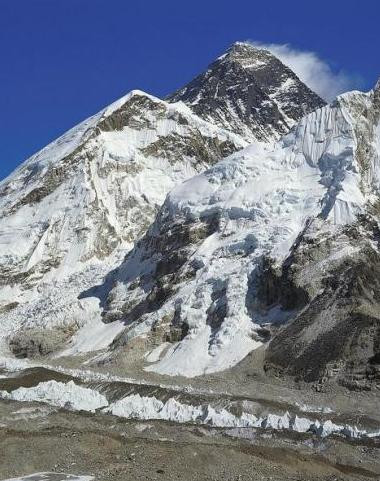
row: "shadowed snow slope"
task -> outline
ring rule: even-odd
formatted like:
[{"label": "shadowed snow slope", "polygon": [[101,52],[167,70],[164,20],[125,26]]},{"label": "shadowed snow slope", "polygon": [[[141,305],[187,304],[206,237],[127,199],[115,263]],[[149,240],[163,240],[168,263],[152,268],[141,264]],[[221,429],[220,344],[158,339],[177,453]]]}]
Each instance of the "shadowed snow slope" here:
[{"label": "shadowed snow slope", "polygon": [[[172,345],[147,369],[166,374],[191,376],[224,369],[237,363],[250,351],[268,339],[269,332],[260,325],[267,322],[283,322],[294,317],[310,296],[290,279],[282,291],[283,298],[288,293],[288,299],[272,299],[265,277],[265,264],[270,263],[273,269],[281,269],[306,232],[312,228],[316,238],[324,233],[339,233],[349,225],[354,225],[362,215],[368,214],[378,200],[379,178],[379,126],[380,88],[368,93],[352,92],[339,97],[335,102],[308,115],[285,137],[274,146],[252,145],[222,161],[210,169],[175,188],[168,196],[154,223],[145,236],[128,256],[114,278],[115,284],[108,297],[105,320],[122,319],[128,326],[115,343],[115,347],[122,345],[132,337],[152,331],[154,336],[160,333],[162,341],[172,340]],[[346,250],[336,247],[336,258],[350,256],[356,250],[350,245],[343,244]]]}]

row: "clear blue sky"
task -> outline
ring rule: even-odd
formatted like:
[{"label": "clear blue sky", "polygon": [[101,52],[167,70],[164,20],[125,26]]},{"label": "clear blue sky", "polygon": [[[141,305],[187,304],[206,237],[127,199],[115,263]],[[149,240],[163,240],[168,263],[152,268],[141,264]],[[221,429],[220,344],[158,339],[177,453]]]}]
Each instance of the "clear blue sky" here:
[{"label": "clear blue sky", "polygon": [[338,70],[343,69],[351,74],[360,76],[363,89],[370,89],[380,74],[379,50],[380,46],[380,2],[376,0],[321,0],[310,2],[306,0],[144,0],[0,0],[0,178],[5,176],[27,157],[74,125],[132,89],[138,88],[161,97],[187,82],[234,41],[250,39],[273,43],[289,43],[296,48],[314,51]]}]

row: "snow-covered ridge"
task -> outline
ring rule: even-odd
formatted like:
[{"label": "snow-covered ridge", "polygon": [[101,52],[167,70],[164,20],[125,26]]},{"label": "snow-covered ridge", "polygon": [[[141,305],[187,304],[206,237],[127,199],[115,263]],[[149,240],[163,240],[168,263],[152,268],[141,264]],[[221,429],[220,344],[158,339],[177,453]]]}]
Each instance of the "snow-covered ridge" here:
[{"label": "snow-covered ridge", "polygon": [[[378,104],[375,90],[367,94],[354,92],[341,96],[335,102],[305,116],[291,132],[274,146],[252,145],[222,161],[207,171],[183,183],[171,191],[150,230],[117,272],[115,286],[109,295],[108,312],[111,317],[128,320],[129,326],[124,336],[124,342],[137,335],[149,332],[152,326],[186,326],[184,337],[160,354],[159,361],[146,368],[162,374],[193,376],[225,369],[239,362],[253,349],[261,345],[260,325],[274,319],[263,314],[257,301],[256,280],[263,258],[271,258],[280,264],[288,256],[290,248],[303,230],[312,222],[324,229],[333,230],[354,222],[359,214],[366,212],[368,204],[375,201],[379,186],[378,119],[375,114]],[[136,319],[132,315],[134,307],[163,288],[169,293],[155,312],[143,313]],[[362,145],[373,147],[373,153],[365,166],[361,157]],[[284,321],[289,314],[279,311],[274,320]]]},{"label": "snow-covered ridge", "polygon": [[[0,181],[0,190],[5,186],[9,188],[9,182],[15,182],[15,177],[23,172],[28,167],[29,171],[35,169],[34,174],[55,163],[74,152],[79,146],[87,141],[94,134],[94,130],[99,121],[108,117],[134,96],[145,96],[154,100],[159,100],[140,90],[133,90],[92,116],[70,129],[61,136],[27,159],[13,172],[6,178]],[[22,186],[21,182],[19,185]]]},{"label": "snow-covered ridge", "polygon": [[[205,169],[225,155],[247,145],[243,139],[197,117],[183,103],[171,104],[139,91],[133,91],[70,131],[29,159],[0,185],[0,314],[2,322],[1,339],[20,328],[42,326],[63,327],[70,323],[75,330],[90,319],[95,323],[97,331],[101,331],[100,309],[96,298],[78,299],[83,291],[99,284],[104,276],[117,265],[139,236],[144,233],[169,190],[182,181]],[[93,343],[85,343],[87,350],[107,347],[95,339]],[[77,346],[83,348],[83,340],[79,339]],[[109,333],[104,333],[104,339],[109,339]],[[111,329],[114,337],[118,330]]]},{"label": "snow-covered ridge", "polygon": [[[208,171],[180,185],[169,193],[165,206],[171,216],[182,215],[198,218],[226,210],[229,217],[234,215],[229,209],[238,209],[239,200],[243,207],[253,204],[267,194],[272,195],[278,185],[292,192],[294,182],[304,175],[309,180],[309,185],[325,194],[321,202],[318,213],[331,219],[335,224],[351,222],[367,200],[361,188],[363,170],[357,155],[358,144],[361,140],[363,123],[368,123],[365,112],[373,107],[374,91],[369,93],[353,92],[339,96],[332,104],[315,111],[306,116],[279,142],[274,147],[262,145],[252,145],[224,160]],[[372,186],[375,192],[378,188],[378,151],[371,160],[374,165],[371,171],[374,177]],[[375,130],[367,141],[378,142],[377,132]],[[306,197],[305,208],[311,203]],[[302,178],[301,183],[308,189]],[[372,129],[379,128],[377,123]]]}]

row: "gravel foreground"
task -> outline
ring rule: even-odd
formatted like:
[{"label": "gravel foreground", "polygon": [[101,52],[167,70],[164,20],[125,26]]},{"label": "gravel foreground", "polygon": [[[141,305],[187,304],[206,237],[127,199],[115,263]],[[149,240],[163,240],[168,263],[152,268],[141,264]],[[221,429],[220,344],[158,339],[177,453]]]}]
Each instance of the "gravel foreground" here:
[{"label": "gravel foreground", "polygon": [[66,411],[33,403],[19,403],[12,401],[3,401],[0,405],[0,479],[7,479],[34,473],[49,472],[94,476],[95,481],[173,480],[194,481],[217,481],[271,480],[275,481],[340,480],[375,480],[380,478],[380,465],[379,446],[374,442],[350,442],[338,438],[321,439],[307,434],[263,432],[253,429],[219,429],[154,421],[140,422],[122,419],[108,415]]},{"label": "gravel foreground", "polygon": [[[167,421],[126,419],[98,410],[94,412],[74,411],[71,406],[60,407],[49,404],[2,399],[0,403],[0,481],[8,480],[38,473],[47,473],[55,481],[69,481],[70,477],[54,477],[54,473],[68,473],[74,476],[92,476],[95,481],[173,481],[268,481],[306,481],[313,480],[336,481],[380,480],[380,440],[376,438],[349,439],[342,436],[321,437],[311,433],[255,428],[224,428]],[[335,385],[325,386],[323,392],[317,392],[310,386],[293,386],[288,379],[268,379],[260,368],[260,352],[257,351],[236,367],[222,373],[192,379],[159,377],[142,371],[139,366],[127,366],[120,362],[97,367],[93,382],[69,374],[71,368],[78,373],[79,362],[68,358],[64,372],[54,368],[31,368],[13,372],[3,371],[0,375],[0,390],[13,391],[21,386],[28,388],[49,380],[66,383],[74,380],[77,385],[94,389],[107,395],[110,401],[132,393],[157,397],[164,400],[173,396],[184,403],[195,404],[200,397],[202,402],[212,402],[217,405],[227,398],[245,404],[249,399],[261,413],[290,411],[302,416],[331,419],[335,422],[360,426],[364,424],[376,431],[380,423],[377,392],[352,393]],[[127,382],[102,381],[100,376],[110,373],[116,376],[126,372],[136,379],[145,379],[146,385]],[[313,406],[331,408],[327,413],[302,411]],[[49,477],[34,477],[35,481],[48,481]]]}]

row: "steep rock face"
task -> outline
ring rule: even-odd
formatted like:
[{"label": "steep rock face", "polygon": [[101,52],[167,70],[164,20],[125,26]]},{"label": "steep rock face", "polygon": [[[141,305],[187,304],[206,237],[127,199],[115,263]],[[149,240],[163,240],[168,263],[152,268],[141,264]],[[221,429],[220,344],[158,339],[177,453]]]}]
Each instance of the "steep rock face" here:
[{"label": "steep rock face", "polygon": [[[358,325],[351,303],[359,303],[364,294],[356,298],[352,294],[363,282],[367,291],[374,278],[363,268],[369,260],[377,266],[378,248],[375,234],[357,227],[362,216],[369,216],[369,225],[376,226],[377,220],[373,213],[378,204],[379,178],[379,86],[368,94],[356,92],[343,95],[330,105],[309,114],[285,137],[274,146],[252,145],[219,163],[207,171],[176,188],[169,194],[152,227],[129,255],[119,270],[111,275],[114,286],[109,293],[104,317],[106,321],[123,319],[127,327],[114,343],[116,347],[143,333],[164,332],[162,341],[169,341],[172,330],[178,334],[170,348],[149,369],[161,373],[191,376],[224,369],[238,362],[251,350],[267,341],[269,330],[262,325],[288,323],[269,343],[267,365],[276,364],[308,379],[317,378],[328,363],[341,361],[349,350],[349,358],[357,357],[361,366],[377,358],[377,318],[367,307],[362,329]],[[338,289],[351,299],[342,311],[337,303],[331,310],[331,292]],[[320,355],[300,369],[305,359],[315,353],[318,341],[330,355]],[[358,331],[366,338],[367,348],[351,348]],[[323,311],[340,313],[333,322],[320,323],[320,316]],[[342,336],[329,345],[326,340],[336,324]],[[351,227],[356,232],[351,239],[346,232]],[[324,283],[329,287],[319,299]],[[324,247],[319,246],[319,239],[327,239]],[[298,337],[302,340],[301,344],[290,345]],[[316,249],[309,247],[310,239],[317,245]],[[305,328],[316,332],[306,336]],[[348,321],[343,312],[352,312]],[[346,289],[339,276],[347,280]],[[298,252],[308,253],[304,259]],[[358,248],[363,251],[355,258]]]},{"label": "steep rock face", "polygon": [[209,66],[206,72],[201,74],[184,87],[168,97],[168,101],[183,101],[199,116],[224,128],[240,134],[250,141],[268,141],[275,140],[287,133],[292,126],[305,115],[322,106],[326,103],[297,78],[297,76],[278,59],[267,50],[254,47],[246,43],[237,42],[227,52]]},{"label": "steep rock face", "polygon": [[204,170],[221,158],[244,147],[246,143],[240,137],[204,121],[196,116],[183,104],[169,104],[139,91],[134,91],[64,135],[28,160],[8,178],[0,183],[0,300],[2,335],[21,327],[61,323],[76,326],[81,325],[87,316],[97,317],[96,299],[79,301],[78,296],[84,290],[99,283],[103,276],[116,265],[122,256],[145,231],[153,219],[167,192],[180,182]]},{"label": "steep rock face", "polygon": [[[265,370],[278,375],[289,374],[308,381],[322,382],[333,379],[352,389],[370,389],[372,383],[380,383],[380,293],[379,274],[380,262],[378,217],[363,215],[354,223],[343,227],[336,232],[319,232],[318,225],[310,225],[281,267],[274,272],[263,271],[261,279],[263,284],[277,285],[275,290],[264,289],[261,299],[266,306],[277,305],[283,306],[297,298],[297,290],[304,294],[297,306],[299,310],[289,323],[277,330],[266,351]],[[286,298],[277,294],[287,292]],[[285,289],[291,285],[296,289]]]}]

